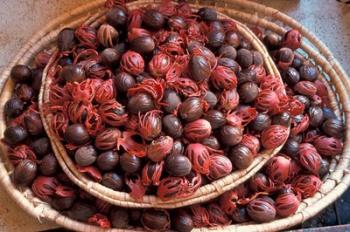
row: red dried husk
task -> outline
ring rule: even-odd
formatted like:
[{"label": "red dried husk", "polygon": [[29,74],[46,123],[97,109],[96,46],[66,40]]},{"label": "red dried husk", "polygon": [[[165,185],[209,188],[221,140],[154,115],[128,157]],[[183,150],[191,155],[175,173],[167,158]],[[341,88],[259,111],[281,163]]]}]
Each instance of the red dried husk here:
[{"label": "red dried husk", "polygon": [[249,148],[254,155],[254,156],[258,155],[260,148],[260,141],[256,136],[249,134],[244,134],[240,143],[241,144]]},{"label": "red dried husk", "polygon": [[294,86],[294,90],[297,91],[297,92],[307,96],[312,97],[317,93],[317,89],[314,83],[309,81],[300,81]]},{"label": "red dried husk", "polygon": [[62,112],[56,112],[56,113],[52,115],[51,122],[51,127],[53,131],[59,139],[63,141],[64,139],[65,132],[68,126],[69,120],[66,114]]},{"label": "red dried husk", "polygon": [[123,72],[124,71],[133,75],[137,75],[143,72],[144,71],[145,63],[141,55],[135,52],[131,51],[126,51],[128,52],[124,53],[121,59],[120,64],[120,68]]},{"label": "red dried husk", "polygon": [[190,174],[185,177],[186,179],[186,183],[185,181],[186,186],[184,190],[185,190],[183,196],[184,197],[186,197],[190,196],[198,190],[202,185],[202,177],[200,173],[192,171]]},{"label": "red dried husk", "polygon": [[85,174],[90,178],[97,182],[100,182],[102,179],[102,175],[100,171],[94,166],[86,166],[84,167],[76,165],[77,171],[83,174]]},{"label": "red dried husk", "polygon": [[209,215],[209,220],[210,226],[223,226],[228,225],[232,222],[231,221],[225,213],[219,206],[219,205],[215,203],[212,203],[207,206],[207,210]]},{"label": "red dried husk", "polygon": [[135,95],[139,93],[144,93],[148,94],[153,97],[153,98],[158,105],[159,107],[160,105],[163,97],[164,91],[164,84],[162,81],[153,79],[145,79],[140,83],[131,88],[128,89],[128,94],[127,92],[128,97],[130,97]]},{"label": "red dried husk", "polygon": [[90,136],[95,136],[101,131],[104,129],[104,125],[101,116],[98,114],[97,109],[93,108],[92,110],[88,112],[84,125]]},{"label": "red dried husk", "polygon": [[262,132],[261,137],[261,142],[263,147],[267,149],[271,149],[276,148],[284,143],[288,137],[288,128],[284,127],[286,126],[278,125],[272,125],[270,126]]},{"label": "red dried husk", "polygon": [[117,93],[114,87],[113,81],[112,79],[108,79],[108,80],[102,82],[97,88],[95,92],[95,101],[100,104],[104,103],[106,101],[114,99],[116,97]]},{"label": "red dried husk", "polygon": [[156,162],[162,161],[171,151],[173,146],[173,138],[169,136],[162,136],[157,139],[152,141],[147,147],[147,157],[153,161]]},{"label": "red dried husk", "polygon": [[131,137],[137,134],[134,132],[133,132],[126,131],[122,133],[122,137],[118,138],[117,143],[117,150],[119,150],[121,146],[127,153],[133,154],[139,157],[144,157],[146,154],[146,146],[142,143],[138,143]]},{"label": "red dried husk", "polygon": [[108,128],[100,132],[96,137],[95,141],[95,145],[98,149],[103,150],[108,150],[115,149],[117,146],[118,139],[121,138],[122,134],[120,130],[116,128]]},{"label": "red dried husk", "polygon": [[220,94],[218,98],[221,111],[230,112],[236,109],[239,104],[239,96],[238,92],[234,89],[229,89],[231,90],[225,90]]},{"label": "red dried husk", "polygon": [[272,158],[267,165],[266,170],[266,172],[270,179],[274,182],[278,184],[282,184],[284,182],[288,179],[291,166],[291,160],[290,158],[286,156],[279,155]]},{"label": "red dried husk", "polygon": [[163,161],[156,163],[152,162],[148,162],[144,167],[142,171],[142,181],[143,185],[147,186],[151,185],[158,186],[160,182],[160,180],[163,170],[164,165],[164,161]]},{"label": "red dried husk", "polygon": [[234,112],[235,113],[231,113],[226,116],[226,120],[227,124],[233,126],[242,128],[243,127],[242,122],[242,118],[239,116]]},{"label": "red dried husk", "polygon": [[307,198],[314,196],[314,195],[320,188],[322,184],[322,182],[319,177],[318,177],[314,175],[299,175],[294,181],[292,185],[294,190],[299,194],[301,194],[304,199]]},{"label": "red dried husk", "polygon": [[278,95],[274,91],[267,89],[265,89],[260,91],[255,101],[256,104],[255,105],[258,110],[265,111],[272,111],[276,108],[277,108],[280,102],[279,99]]},{"label": "red dried husk", "polygon": [[286,193],[281,194],[276,198],[275,203],[276,211],[279,216],[283,217],[287,217],[294,214],[297,210],[300,202],[297,196],[292,192],[288,192]]},{"label": "red dried husk", "polygon": [[134,9],[130,11],[129,10],[128,21],[128,31],[130,31],[134,28],[140,28],[142,24],[142,19],[143,11],[140,9]]},{"label": "red dried husk", "polygon": [[133,28],[129,30],[128,31],[128,41],[131,42],[135,39],[140,37],[151,36],[151,34],[148,30],[141,28]]},{"label": "red dried husk", "polygon": [[258,110],[257,112],[256,108],[247,106],[239,106],[235,113],[238,117],[242,118],[241,119],[242,125],[245,126],[249,124],[249,123],[255,119],[258,114]]},{"label": "red dried husk", "polygon": [[87,222],[90,224],[98,226],[104,229],[108,229],[111,228],[111,224],[109,220],[108,221],[108,217],[100,213],[97,213],[90,217]]},{"label": "red dried husk", "polygon": [[343,149],[343,145],[340,139],[334,138],[335,137],[318,136],[313,142],[313,143],[315,147],[320,154],[324,156],[335,156],[341,154],[341,153]]},{"label": "red dried husk", "polygon": [[219,197],[219,201],[218,201],[221,208],[226,214],[231,215],[236,210],[239,199],[245,198],[246,197],[248,193],[248,189],[243,185],[240,185],[238,186],[232,190],[228,191],[224,193]]},{"label": "red dried husk", "polygon": [[28,146],[24,144],[20,145],[19,145],[13,148],[10,148],[9,152],[8,157],[11,163],[15,166],[16,166],[23,160],[28,159],[36,162],[37,160],[37,158],[33,150]]},{"label": "red dried husk", "polygon": [[252,177],[249,182],[249,187],[255,192],[271,192],[275,190],[275,186],[274,182],[268,177],[264,175],[266,174],[260,173],[258,173]]},{"label": "red dried husk", "polygon": [[230,160],[226,156],[222,155],[214,155],[216,156],[211,156],[209,160],[209,179],[214,180],[221,178],[225,176],[226,176],[232,172],[232,164]]},{"label": "red dried husk", "polygon": [[132,175],[127,175],[125,178],[125,182],[128,187],[129,187],[130,191],[130,196],[135,199],[137,200],[141,200],[145,194],[147,189],[146,186],[144,186],[142,182],[142,178],[137,174],[130,174]]},{"label": "red dried husk", "polygon": [[75,189],[71,187],[62,185],[58,185],[55,189],[55,195],[59,197],[67,198],[68,197],[73,197],[77,195],[75,194],[77,194]]},{"label": "red dried husk", "polygon": [[209,164],[210,166],[210,154],[207,148],[203,145],[199,143],[192,143],[194,144],[189,144],[186,149],[186,154],[190,161],[191,161],[193,170],[202,174],[207,175],[210,173]]},{"label": "red dried husk", "polygon": [[209,213],[206,208],[199,205],[193,205],[195,206],[191,206],[190,209],[192,213],[192,217],[193,223],[195,227],[206,227],[210,225],[209,217]]},{"label": "red dried husk", "polygon": [[201,95],[201,92],[197,84],[192,80],[188,78],[179,78],[173,82],[169,83],[167,83],[169,87],[173,88],[175,91],[185,96],[186,97],[197,97]]},{"label": "red dried husk", "polygon": [[171,59],[168,55],[161,53],[159,53],[152,58],[148,65],[149,65],[148,67],[151,74],[155,77],[163,77],[166,75],[172,64],[172,60]]},{"label": "red dried husk", "polygon": [[96,49],[98,44],[97,41],[97,36],[96,29],[93,27],[84,24],[80,26],[75,30],[75,37],[79,40],[80,44],[84,46],[84,47]]},{"label": "red dried husk", "polygon": [[71,82],[67,83],[65,87],[72,97],[72,101],[75,102],[91,103],[93,100],[95,96],[95,89],[93,85],[92,86],[92,81],[90,78],[79,83],[77,82]]},{"label": "red dried husk", "polygon": [[233,71],[229,68],[222,66],[218,65],[212,72],[210,78],[210,80],[212,84],[215,88],[219,90],[221,89],[225,89],[227,90],[232,89],[237,87],[237,77],[234,71]]},{"label": "red dried husk", "polygon": [[109,99],[111,100],[107,100],[100,104],[99,109],[98,107],[98,112],[102,119],[104,123],[108,124],[108,125],[116,127],[125,125],[127,123],[128,119],[128,115],[124,109],[125,107],[123,106],[118,102],[114,99]]},{"label": "red dried husk", "polygon": [[320,168],[322,158],[313,145],[309,143],[303,143],[299,145],[299,160],[303,167],[307,170],[316,175],[318,175]]},{"label": "red dried husk", "polygon": [[301,47],[301,33],[296,29],[292,29],[288,31],[287,31],[284,36],[283,38],[282,45],[283,47],[287,47],[293,50],[295,50]]},{"label": "red dried husk", "polygon": [[47,64],[48,63],[50,58],[51,58],[52,53],[46,50],[44,50],[40,52],[35,56],[34,61],[34,63],[37,68],[44,68]]},{"label": "red dried husk", "polygon": [[296,135],[304,132],[308,129],[310,122],[309,116],[306,114],[305,114],[302,119],[300,123],[298,124],[297,124],[294,119],[293,122],[293,128],[291,130],[291,134],[292,136],[296,136]]},{"label": "red dried husk", "polygon": [[93,107],[94,106],[90,103],[76,102],[69,102],[67,105],[67,114],[69,118],[70,121],[74,123],[85,123],[86,117],[89,112],[92,111]]},{"label": "red dried husk", "polygon": [[212,129],[210,124],[207,120],[201,119],[199,119],[192,122],[186,124],[184,128],[184,133],[183,133],[188,140],[196,142],[196,141],[200,141],[204,139],[209,137],[212,131]]},{"label": "red dried husk", "polygon": [[144,139],[148,140],[152,140],[159,135],[162,129],[162,127],[161,123],[158,123],[161,117],[162,111],[156,110],[152,110],[143,115],[139,114],[139,117],[138,130],[140,134]]},{"label": "red dried husk", "polygon": [[183,177],[171,177],[171,176],[162,179],[157,189],[157,196],[163,200],[168,200],[177,198],[181,198],[184,194],[186,190],[187,186],[187,180]]},{"label": "red dried husk", "polygon": [[34,181],[32,184],[32,190],[35,196],[39,198],[44,201],[49,202],[51,201],[51,197],[55,194],[56,188],[57,188],[59,184],[58,180],[54,177],[38,176]]}]

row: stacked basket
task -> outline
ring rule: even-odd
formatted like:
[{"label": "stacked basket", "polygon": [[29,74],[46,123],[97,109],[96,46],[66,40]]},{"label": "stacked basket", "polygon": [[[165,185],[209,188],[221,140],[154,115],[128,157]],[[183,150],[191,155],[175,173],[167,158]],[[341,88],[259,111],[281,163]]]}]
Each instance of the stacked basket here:
[{"label": "stacked basket", "polygon": [[[349,98],[347,91],[350,87],[347,77],[343,70],[326,47],[301,25],[287,16],[273,9],[251,2],[235,0],[228,0],[209,7],[214,7],[218,11],[243,22],[269,30],[282,35],[287,31],[273,22],[279,20],[289,27],[298,29],[303,35],[302,47],[303,53],[315,62],[323,72],[323,80],[327,85],[330,95],[331,103],[337,115],[341,117],[347,126]],[[268,160],[274,154],[279,151],[268,152],[258,157],[250,167],[246,170],[232,174],[224,178],[203,187],[194,194],[188,198],[165,202],[153,197],[144,197],[142,202],[136,201],[127,194],[115,192],[99,186],[80,175],[75,169],[69,158],[60,144],[52,133],[49,127],[45,125],[57,158],[62,168],[74,183],[91,194],[110,203],[125,207],[137,207],[176,208],[208,201],[233,188],[244,182],[258,171]],[[261,231],[280,230],[300,223],[316,214],[331,203],[345,191],[349,185],[350,177],[347,173],[348,163],[347,151],[348,147],[347,127],[343,154],[333,160],[329,175],[324,179],[321,189],[315,196],[304,201],[295,215],[264,224],[254,225],[234,225],[217,229],[231,231]],[[29,64],[35,54],[44,48],[48,48],[51,42],[55,40],[58,33],[63,27],[75,27],[84,22],[97,23],[104,12],[102,5],[105,1],[97,1],[78,9],[68,15],[63,16],[53,22],[36,35],[32,39],[19,53],[3,74],[2,83],[3,90],[1,96],[2,104],[1,108],[3,112],[3,105],[11,96],[13,89],[13,82],[7,81],[11,68],[16,64]],[[8,164],[6,147],[2,146],[1,181],[8,191],[25,210],[37,218],[43,217],[54,221],[60,225],[72,229],[82,231],[102,231],[102,229],[74,221],[62,215],[43,202],[33,197],[29,190],[19,191],[10,180],[10,174],[13,168]],[[260,42],[244,25],[237,22],[240,33],[253,44],[254,48],[262,53],[269,73],[279,76],[278,72],[267,52]],[[151,1],[138,1],[128,4],[130,8],[139,8],[155,2]],[[204,7],[207,2],[195,2],[193,9]],[[1,130],[3,134],[6,127],[4,118],[2,118]],[[45,102],[46,87],[42,85],[42,96]],[[258,16],[271,18],[271,21],[265,19]],[[86,17],[87,11],[93,15]],[[46,71],[50,68],[48,64]],[[48,84],[45,80],[43,83]]]}]

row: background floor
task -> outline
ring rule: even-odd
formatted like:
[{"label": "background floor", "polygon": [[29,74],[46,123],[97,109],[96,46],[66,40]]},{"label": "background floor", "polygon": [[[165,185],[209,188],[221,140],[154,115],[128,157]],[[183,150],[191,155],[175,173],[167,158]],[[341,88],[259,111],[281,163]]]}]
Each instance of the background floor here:
[{"label": "background floor", "polygon": [[[255,0],[258,2],[275,8],[293,17],[298,20],[317,35],[330,49],[343,66],[349,75],[350,73],[349,57],[350,55],[350,4],[345,4],[350,0],[343,0],[339,1],[333,0]],[[59,15],[89,1],[87,0],[15,0],[10,1],[4,0],[0,0],[0,73],[11,59],[25,42],[38,30]],[[55,228],[57,226],[45,221],[41,224],[35,219],[23,212],[9,197],[0,187],[0,231],[6,231],[10,232],[17,231],[35,231]],[[350,193],[348,192],[334,205],[328,208],[325,214],[309,222],[305,223],[305,227],[312,226],[341,224],[350,223],[350,216],[348,212],[350,208]]]}]

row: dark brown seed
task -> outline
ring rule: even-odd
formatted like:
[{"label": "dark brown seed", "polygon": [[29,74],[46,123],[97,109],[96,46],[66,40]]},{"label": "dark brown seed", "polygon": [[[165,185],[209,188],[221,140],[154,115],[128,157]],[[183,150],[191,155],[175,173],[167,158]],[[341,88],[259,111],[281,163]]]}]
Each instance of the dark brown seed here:
[{"label": "dark brown seed", "polygon": [[73,63],[72,58],[66,56],[61,58],[60,58],[58,62],[59,65],[63,67],[68,65],[72,65]]},{"label": "dark brown seed", "polygon": [[266,45],[269,50],[273,50],[278,49],[281,43],[281,38],[278,34],[274,33],[269,33],[271,34],[266,35],[263,40],[265,45]]},{"label": "dark brown seed", "polygon": [[135,39],[131,41],[130,46],[131,49],[139,53],[145,54],[147,53],[151,53],[155,48],[155,43],[151,36],[143,36],[141,37],[135,38]]},{"label": "dark brown seed", "polygon": [[87,222],[87,220],[97,212],[96,208],[93,205],[78,201],[79,202],[74,203],[74,205],[66,212],[68,217],[73,218],[71,219],[76,220],[82,222]]},{"label": "dark brown seed", "polygon": [[174,227],[177,231],[182,232],[191,232],[194,227],[193,221],[191,215],[188,213],[184,211],[180,211],[182,212],[175,212],[173,222]]},{"label": "dark brown seed", "polygon": [[25,102],[30,102],[34,95],[34,91],[32,87],[26,84],[22,84],[16,88],[15,93],[17,97],[21,100]]},{"label": "dark brown seed", "polygon": [[257,132],[261,132],[262,131],[271,125],[271,119],[269,115],[265,113],[259,113],[255,119],[254,119],[250,125],[251,129]]},{"label": "dark brown seed", "polygon": [[275,218],[276,214],[276,210],[274,206],[270,203],[260,198],[258,198],[253,200],[248,204],[247,209],[248,214],[254,221],[259,222],[267,222],[271,221]]},{"label": "dark brown seed", "polygon": [[189,64],[189,69],[190,75],[193,80],[197,82],[201,82],[208,79],[210,76],[211,72],[211,68],[210,64],[207,59],[203,56],[197,55],[195,55],[191,57]]},{"label": "dark brown seed", "polygon": [[37,156],[41,157],[47,154],[51,151],[51,147],[49,139],[47,137],[43,137],[34,141],[31,145],[34,151]]},{"label": "dark brown seed", "polygon": [[242,223],[246,222],[250,220],[245,207],[237,207],[234,211],[231,216],[232,220],[237,223]]},{"label": "dark brown seed", "polygon": [[318,127],[322,124],[324,120],[323,111],[321,107],[317,106],[311,106],[308,111],[309,116],[310,120],[310,126],[317,127]]},{"label": "dark brown seed", "polygon": [[304,104],[305,108],[306,111],[309,107],[310,107],[311,103],[309,98],[307,96],[301,95],[295,95],[294,98],[295,98],[300,101],[300,102]]},{"label": "dark brown seed", "polygon": [[153,9],[148,9],[144,14],[142,19],[144,24],[148,27],[155,30],[158,30],[162,28],[165,22],[165,18],[164,15],[157,10]]},{"label": "dark brown seed", "polygon": [[142,93],[140,93],[131,97],[128,102],[127,108],[130,113],[135,114],[141,113],[145,113],[156,108],[155,107],[152,97],[150,95]]},{"label": "dark brown seed", "polygon": [[31,135],[38,135],[44,132],[44,129],[41,118],[39,113],[31,112],[33,113],[26,114],[24,118],[24,123],[27,130]]},{"label": "dark brown seed", "polygon": [[[225,39],[225,35],[224,31],[218,30],[214,31],[210,31],[207,35],[208,40],[207,45],[211,48],[216,49],[220,47],[224,43]],[[229,44],[228,46],[230,46]],[[231,58],[230,56],[229,58]]]},{"label": "dark brown seed", "polygon": [[41,161],[40,161],[39,165],[39,169],[41,173],[42,174],[46,176],[51,176],[56,174],[59,169],[59,165],[57,160],[54,154],[50,153],[50,154],[45,155]]},{"label": "dark brown seed", "polygon": [[178,30],[185,29],[186,25],[187,25],[183,17],[179,16],[172,16],[170,19],[169,17],[168,24],[171,29]]},{"label": "dark brown seed", "polygon": [[292,62],[294,58],[294,52],[289,48],[284,47],[280,49],[277,54],[277,60],[282,62],[285,63],[292,63]]},{"label": "dark brown seed", "polygon": [[171,155],[180,155],[184,154],[184,148],[185,150],[184,144],[180,141],[182,140],[175,140],[173,143],[173,147],[171,153]]},{"label": "dark brown seed", "polygon": [[128,89],[134,87],[134,86],[136,83],[134,77],[133,77],[129,74],[125,72],[119,72],[114,78],[114,83],[116,87],[119,92],[123,92],[124,93],[128,91]]},{"label": "dark brown seed", "polygon": [[238,84],[240,85],[246,82],[255,82],[256,80],[256,71],[253,69],[247,68],[249,69],[244,69],[239,71],[238,74]]},{"label": "dark brown seed", "polygon": [[4,139],[6,142],[7,143],[11,145],[16,145],[22,142],[27,139],[28,135],[28,132],[23,127],[19,126],[11,126],[7,127],[4,133]]},{"label": "dark brown seed", "polygon": [[124,182],[122,177],[116,173],[110,172],[104,174],[102,179],[101,184],[116,191],[118,191],[122,190],[124,186]]},{"label": "dark brown seed", "polygon": [[218,100],[216,96],[213,92],[209,91],[207,91],[204,97],[204,99],[208,104],[210,108],[214,108],[218,102]]},{"label": "dark brown seed", "polygon": [[282,153],[283,152],[287,155],[294,158],[298,159],[299,143],[296,139],[292,138],[289,138],[286,142],[282,149]]},{"label": "dark brown seed", "polygon": [[293,60],[292,67],[295,67],[293,68],[299,69],[302,65],[303,64],[305,59],[300,55],[298,54],[296,52]]},{"label": "dark brown seed", "polygon": [[84,126],[80,124],[75,124],[68,126],[65,133],[65,137],[67,141],[67,142],[71,143],[75,145],[83,145],[87,143],[90,139],[90,137]]},{"label": "dark brown seed", "polygon": [[227,58],[223,57],[225,58],[219,58],[217,62],[219,63],[216,65],[224,66],[229,68],[237,74],[238,74],[238,73],[240,69],[240,67],[238,63],[234,60]]},{"label": "dark brown seed", "polygon": [[102,153],[98,156],[96,163],[98,168],[102,171],[110,171],[114,169],[117,165],[119,161],[119,156],[117,152],[115,151],[110,150]]},{"label": "dark brown seed", "polygon": [[75,37],[75,30],[71,28],[63,28],[59,33],[57,37],[57,45],[60,51],[67,51],[72,50],[75,45],[76,42]]},{"label": "dark brown seed", "polygon": [[291,117],[289,113],[285,112],[284,112],[282,113],[281,113],[272,117],[272,124],[275,125],[280,125],[288,127],[291,121]]},{"label": "dark brown seed", "polygon": [[251,43],[246,40],[242,40],[240,46],[240,48],[251,50],[252,48]]},{"label": "dark brown seed", "polygon": [[239,49],[237,53],[237,61],[241,66],[243,69],[247,68],[253,64],[253,55],[251,51],[247,49],[243,48],[241,49]]},{"label": "dark brown seed", "polygon": [[244,169],[250,166],[254,159],[254,157],[250,149],[243,145],[238,145],[234,147],[233,147],[230,152],[229,154],[229,158],[234,166],[238,169]]},{"label": "dark brown seed", "polygon": [[300,77],[304,80],[311,81],[315,81],[317,79],[318,75],[318,70],[316,66],[312,64],[304,64],[306,65],[302,65],[299,70],[300,72]]},{"label": "dark brown seed", "polygon": [[66,65],[68,66],[64,66],[62,70],[61,70],[59,74],[59,78],[68,82],[81,82],[86,79],[85,72],[83,68],[77,65]]},{"label": "dark brown seed", "polygon": [[110,215],[110,220],[113,227],[113,228],[124,229],[129,227],[129,215],[127,210],[123,208],[116,207],[112,209]]},{"label": "dark brown seed", "polygon": [[135,226],[135,225],[137,226],[141,225],[140,222],[140,221],[142,214],[142,210],[140,209],[129,209],[129,216],[131,224]]},{"label": "dark brown seed", "polygon": [[217,13],[214,9],[206,7],[205,7],[198,9],[198,15],[203,19],[201,20],[208,21],[213,21],[217,20]]},{"label": "dark brown seed", "polygon": [[24,65],[17,65],[13,67],[11,71],[11,79],[16,83],[22,83],[30,80],[32,76],[32,71],[28,66]]},{"label": "dark brown seed", "polygon": [[133,173],[138,172],[141,168],[141,160],[140,158],[136,156],[125,152],[120,157],[120,165],[123,171],[130,174]]},{"label": "dark brown seed", "polygon": [[217,110],[210,110],[204,115],[204,119],[208,120],[210,122],[212,129],[217,129],[225,125],[226,123],[226,118],[222,112]]},{"label": "dark brown seed", "polygon": [[344,130],[344,126],[341,120],[335,119],[327,119],[322,125],[322,129],[324,133],[325,133],[329,136],[333,137],[340,138],[343,136]]},{"label": "dark brown seed", "polygon": [[30,185],[35,178],[37,173],[37,166],[35,162],[31,160],[27,160],[26,158],[26,160],[22,160],[16,167],[13,175],[15,184],[22,186],[26,186]]},{"label": "dark brown seed", "polygon": [[174,111],[178,109],[178,108],[181,103],[181,99],[179,95],[174,91],[170,89],[166,89],[164,93],[163,101],[165,105],[164,108],[165,111],[169,113],[173,113]]},{"label": "dark brown seed", "polygon": [[215,136],[211,136],[207,138],[205,138],[202,142],[202,144],[207,146],[213,149],[219,150],[220,149],[220,145],[218,140]]},{"label": "dark brown seed", "polygon": [[282,77],[285,82],[291,87],[293,87],[298,81],[299,83],[300,77],[299,72],[294,68],[292,67],[288,67],[287,69],[282,72]]},{"label": "dark brown seed", "polygon": [[224,144],[229,146],[233,146],[238,144],[242,139],[243,133],[242,128],[232,126],[228,125],[224,125],[226,126],[221,127],[220,132],[220,141]]},{"label": "dark brown seed", "polygon": [[225,42],[228,44],[234,47],[234,48],[238,48],[240,45],[241,39],[239,35],[234,31],[228,31],[227,33],[226,31]]},{"label": "dark brown seed", "polygon": [[220,22],[222,21],[216,20],[211,22],[210,22],[209,26],[209,30],[212,31],[224,31],[224,27],[222,23]]},{"label": "dark brown seed", "polygon": [[127,22],[128,18],[127,14],[123,9],[119,7],[115,7],[107,12],[106,15],[106,22],[116,28],[122,28]]},{"label": "dark brown seed", "polygon": [[203,112],[203,108],[202,103],[200,99],[196,97],[189,97],[180,105],[179,109],[179,113],[182,119],[183,119],[188,122],[190,122],[200,118],[202,116]]},{"label": "dark brown seed", "polygon": [[220,56],[220,57],[224,57],[229,58],[235,60],[237,55],[237,51],[236,50],[233,46],[229,45],[222,45],[219,50],[218,52]]},{"label": "dark brown seed", "polygon": [[32,80],[31,85],[33,89],[37,92],[39,92],[41,87],[42,80],[42,76],[43,70],[41,69],[34,69],[32,73]]},{"label": "dark brown seed", "polygon": [[9,99],[6,103],[4,107],[4,111],[6,116],[10,118],[14,118],[20,115],[24,110],[24,105],[23,101],[16,97],[12,97],[14,98]]},{"label": "dark brown seed", "polygon": [[238,89],[238,93],[240,97],[240,101],[244,103],[250,103],[254,101],[258,95],[259,93],[259,89],[258,85],[254,82],[245,82],[244,84],[240,85]]},{"label": "dark brown seed", "polygon": [[155,209],[149,209],[145,210],[141,218],[142,225],[148,230],[157,231],[164,231],[169,229],[170,227],[170,221],[169,214],[165,212],[167,211]]},{"label": "dark brown seed", "polygon": [[165,133],[170,136],[174,138],[179,138],[181,137],[183,132],[183,128],[181,122],[175,115],[171,114],[164,116],[163,119],[163,125]]},{"label": "dark brown seed", "polygon": [[75,162],[80,166],[89,166],[93,164],[96,160],[97,156],[97,153],[95,149],[92,145],[85,145],[87,146],[83,146],[77,149],[75,153]]},{"label": "dark brown seed", "polygon": [[325,177],[328,173],[329,172],[329,168],[330,164],[328,160],[324,159],[321,159],[320,170],[319,169],[319,174],[321,178]]},{"label": "dark brown seed", "polygon": [[192,165],[190,161],[186,156],[182,155],[169,155],[166,159],[165,166],[168,173],[173,176],[184,176],[188,175],[191,171],[192,167]]},{"label": "dark brown seed", "polygon": [[118,52],[115,48],[105,48],[101,53],[101,60],[104,65],[109,66],[113,67],[117,66],[120,60],[122,53]]},{"label": "dark brown seed", "polygon": [[60,211],[65,210],[67,210],[72,207],[72,206],[76,199],[76,195],[74,195],[70,197],[63,197],[65,198],[60,197],[56,197],[52,200],[51,204],[53,208]]},{"label": "dark brown seed", "polygon": [[263,57],[259,51],[252,51],[253,55],[253,64],[257,66],[263,65],[264,61]]}]

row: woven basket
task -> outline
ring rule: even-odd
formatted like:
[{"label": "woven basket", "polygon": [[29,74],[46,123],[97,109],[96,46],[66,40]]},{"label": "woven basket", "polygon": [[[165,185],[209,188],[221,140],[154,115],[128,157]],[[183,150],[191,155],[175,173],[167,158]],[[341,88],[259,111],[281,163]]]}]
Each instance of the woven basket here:
[{"label": "woven basket", "polygon": [[[41,108],[45,128],[50,139],[57,158],[62,168],[71,180],[80,187],[94,196],[115,205],[126,207],[132,207],[147,208],[151,207],[162,208],[177,208],[207,201],[216,198],[224,192],[232,189],[252,177],[273,155],[277,154],[283,145],[273,150],[263,150],[260,154],[247,169],[236,171],[225,177],[201,187],[191,196],[184,198],[177,198],[166,201],[161,200],[159,197],[148,195],[139,200],[132,198],[129,193],[123,192],[115,191],[87,178],[77,170],[74,162],[68,154],[59,139],[49,126],[51,118],[50,115],[45,115],[42,105],[49,102],[50,84],[52,80],[48,74],[51,68],[55,69],[56,57],[53,55],[43,74],[43,84],[41,93],[39,97],[39,108]],[[254,49],[260,52],[264,58],[265,67],[268,73],[278,77],[282,81],[276,67],[263,44],[259,40],[245,25],[237,21],[238,32],[248,41],[253,45]],[[149,5],[157,6],[156,3],[149,1],[138,1],[136,2],[128,3],[128,8],[131,9],[143,7]],[[104,18],[98,18],[99,14],[96,15],[97,21],[90,20],[92,26],[98,26]],[[231,19],[220,12],[219,16],[222,18]],[[193,6],[193,10],[200,9],[200,5]]]},{"label": "woven basket", "polygon": [[[320,67],[324,73],[324,80],[328,82],[330,87],[333,106],[340,109],[336,112],[344,117],[347,123],[349,119],[349,98],[350,84],[345,73],[331,53],[316,37],[294,20],[274,9],[263,6],[255,3],[244,1],[231,0],[222,2],[224,9],[217,7],[218,10],[238,18],[245,17],[252,20],[247,21],[265,28],[269,28],[277,33],[282,34],[285,30],[277,25],[273,24],[266,20],[260,19],[254,13],[257,12],[263,17],[267,16],[274,20],[278,20],[291,27],[298,28],[304,36],[302,48]],[[293,216],[283,219],[276,220],[272,222],[256,225],[240,225],[228,226],[224,228],[215,228],[221,231],[272,231],[281,230],[298,224],[306,220],[315,215],[328,205],[335,201],[347,188],[350,183],[350,174],[347,174],[349,153],[349,125],[346,126],[346,137],[343,155],[333,161],[329,176],[325,180],[320,191],[315,197],[305,200],[301,205],[298,212]],[[89,15],[89,11],[101,5],[101,2],[94,2],[67,14],[52,22],[46,27],[36,34],[31,39],[20,51],[2,74],[0,81],[1,94],[0,109],[0,132],[2,136],[5,129],[3,113],[3,106],[6,100],[11,96],[13,88],[13,83],[8,79],[11,68],[16,64],[25,64],[29,63],[34,54],[47,47],[54,38],[51,34],[58,33],[53,31],[60,26],[75,26],[66,24],[68,20],[73,22],[73,15],[75,20],[80,17],[81,22],[87,19],[81,15]],[[0,182],[2,186],[10,195],[24,210],[37,219],[44,218],[55,222],[59,225],[77,231],[106,231],[97,227],[74,221],[60,214],[49,206],[38,199],[33,197],[30,190],[21,191],[15,188],[9,177],[12,171],[12,166],[7,163],[7,148],[1,145],[0,168]],[[245,7],[240,10],[249,11],[253,8],[253,14],[238,12],[233,10],[229,12],[227,8],[237,9],[237,7]],[[311,48],[307,43],[306,39],[309,39],[309,43],[313,44],[316,48]],[[197,229],[204,231],[210,229]],[[122,231],[114,229],[109,231]],[[80,24],[76,20],[75,25]]]}]

